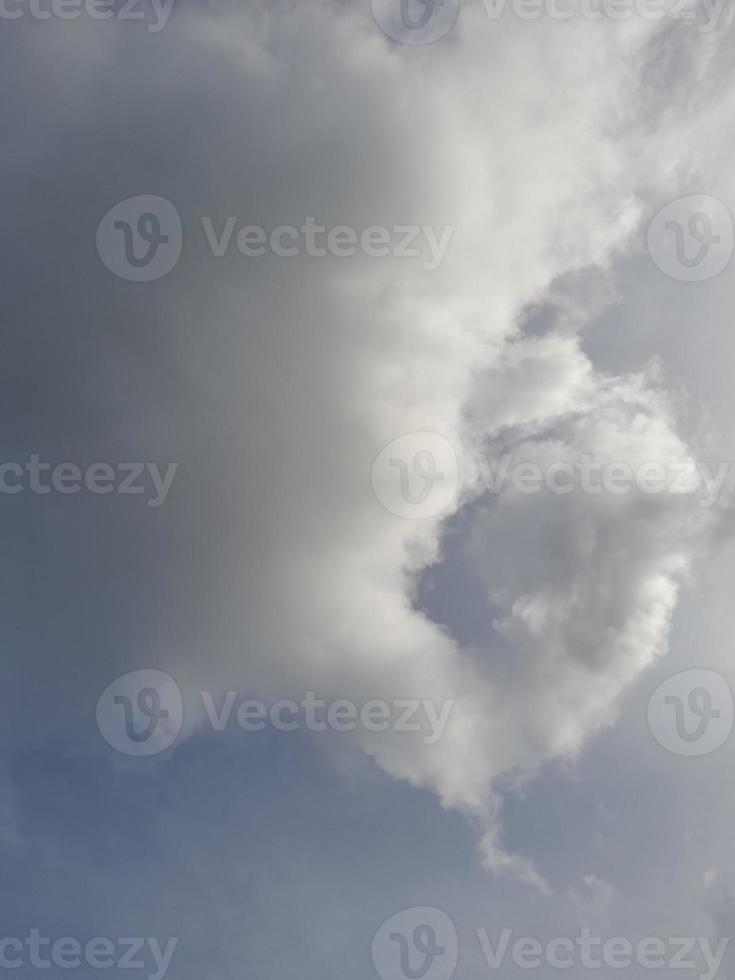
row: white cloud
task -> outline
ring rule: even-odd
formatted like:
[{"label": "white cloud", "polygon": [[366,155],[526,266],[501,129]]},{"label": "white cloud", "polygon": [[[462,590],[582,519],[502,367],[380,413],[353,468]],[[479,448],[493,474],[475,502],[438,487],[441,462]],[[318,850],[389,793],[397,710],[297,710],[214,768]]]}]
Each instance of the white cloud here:
[{"label": "white cloud", "polygon": [[[689,456],[675,406],[652,369],[620,378],[598,374],[573,333],[586,320],[586,294],[574,290],[574,273],[606,277],[643,219],[644,196],[671,194],[677,173],[695,173],[702,154],[684,149],[693,132],[701,141],[728,128],[728,107],[711,99],[721,77],[717,37],[692,33],[681,47],[704,94],[675,117],[657,103],[661,54],[671,42],[668,28],[654,23],[489,23],[480,6],[463,9],[457,36],[419,51],[389,44],[364,12],[308,0],[300,3],[253,4],[238,14],[182,12],[159,37],[138,42],[94,28],[72,79],[81,92],[103,63],[111,81],[86,98],[88,114],[63,110],[80,141],[110,137],[110,159],[81,164],[86,176],[115,167],[115,123],[104,101],[111,93],[140,123],[140,146],[113,186],[118,197],[160,191],[175,201],[185,221],[188,254],[155,297],[154,325],[177,323],[174,359],[187,383],[187,410],[162,408],[150,430],[177,431],[184,453],[178,484],[196,471],[194,520],[207,577],[212,628],[201,651],[172,650],[167,664],[194,687],[245,686],[282,697],[311,688],[328,697],[456,699],[457,705],[445,737],[434,746],[398,733],[359,736],[360,745],[391,775],[432,789],[446,806],[459,807],[479,828],[483,858],[492,869],[544,886],[534,867],[503,849],[496,779],[531,775],[547,759],[574,756],[592,734],[611,723],[621,694],[664,649],[677,590],[713,519],[690,497],[501,497],[475,506],[468,532],[477,575],[503,602],[496,629],[478,658],[412,605],[418,575],[440,556],[443,523],[401,521],[381,508],[370,491],[370,468],[380,449],[407,431],[438,431],[464,452],[510,447],[530,460],[546,462],[591,453],[632,462]],[[240,217],[268,228],[313,214],[326,224],[422,223],[456,228],[445,262],[435,271],[397,259],[213,259],[194,240],[200,214]],[[560,323],[542,339],[521,336],[522,311],[550,296],[564,275],[573,282]],[[35,106],[36,119],[58,109],[53,94],[81,47],[48,50],[49,107]],[[60,142],[28,151],[34,159],[53,158],[62,175],[77,149]],[[143,300],[127,292],[116,315],[120,332]],[[171,133],[158,133],[156,121],[169,113]],[[501,643],[510,646],[508,661],[492,655]]]}]

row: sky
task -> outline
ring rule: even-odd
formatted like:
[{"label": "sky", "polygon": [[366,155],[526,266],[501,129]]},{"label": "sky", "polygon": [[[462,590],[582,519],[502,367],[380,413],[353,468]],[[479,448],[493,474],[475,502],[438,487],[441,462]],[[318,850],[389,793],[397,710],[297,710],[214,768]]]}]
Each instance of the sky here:
[{"label": "sky", "polygon": [[0,360],[0,523],[3,533],[3,675],[0,709],[0,975],[145,978],[419,980],[675,976],[735,980],[733,685],[735,432],[733,386],[735,17],[719,0],[242,0],[3,0],[0,6],[3,351]]}]

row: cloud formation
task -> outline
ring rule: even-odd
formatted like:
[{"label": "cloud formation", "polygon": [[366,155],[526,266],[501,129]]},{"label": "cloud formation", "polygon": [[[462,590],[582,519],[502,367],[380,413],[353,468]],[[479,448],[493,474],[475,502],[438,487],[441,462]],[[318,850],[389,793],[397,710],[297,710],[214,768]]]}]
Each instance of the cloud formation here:
[{"label": "cloud formation", "polygon": [[[590,736],[612,722],[621,695],[664,649],[679,586],[717,519],[689,495],[524,497],[509,490],[487,500],[478,473],[451,513],[423,522],[403,521],[381,508],[370,487],[371,463],[385,445],[406,432],[439,431],[468,459],[510,451],[544,466],[590,454],[609,462],[693,461],[685,411],[654,362],[622,377],[597,372],[580,335],[612,290],[614,262],[636,247],[649,200],[667,200],[702,164],[704,138],[721,140],[729,108],[721,93],[730,35],[689,33],[666,22],[490,22],[480,4],[463,7],[455,35],[420,50],[391,43],[363,9],[317,0],[274,2],[237,9],[182,4],[155,36],[124,23],[50,24],[44,37],[19,22],[13,41],[0,40],[4,64],[25,81],[28,107],[9,123],[14,154],[3,162],[16,190],[2,217],[17,247],[9,262],[9,310],[29,331],[8,355],[9,397],[19,381],[48,377],[43,420],[29,403],[17,441],[65,443],[92,458],[173,459],[180,464],[167,518],[127,512],[125,527],[106,525],[111,538],[142,540],[153,527],[159,547],[146,564],[122,558],[151,582],[151,604],[125,610],[136,625],[95,659],[80,692],[86,702],[116,674],[152,658],[191,691],[248,687],[261,696],[288,696],[311,688],[326,697],[451,699],[457,703],[444,737],[433,746],[403,733],[358,733],[358,744],[390,775],[433,790],[445,806],[462,809],[479,829],[483,860],[494,870],[546,887],[528,859],[506,853],[500,828],[502,793],[552,759],[575,757]],[[201,216],[273,227],[313,216],[327,226],[419,224],[455,230],[439,268],[399,257],[211,256]],[[158,284],[123,283],[104,270],[95,251],[95,226],[115,202],[140,193],[165,194],[182,214],[185,246],[179,266]],[[447,522],[459,525],[473,573],[486,591],[496,627],[474,650],[415,605],[420,576],[440,559]],[[662,97],[674,48],[697,94],[673,113]],[[522,327],[529,308],[546,303],[555,311],[548,328],[534,335]],[[76,511],[70,523],[86,542],[95,536],[94,518]],[[61,534],[70,511],[49,513],[51,534]],[[47,304],[28,284],[46,275]],[[75,324],[75,338],[48,343]]]}]

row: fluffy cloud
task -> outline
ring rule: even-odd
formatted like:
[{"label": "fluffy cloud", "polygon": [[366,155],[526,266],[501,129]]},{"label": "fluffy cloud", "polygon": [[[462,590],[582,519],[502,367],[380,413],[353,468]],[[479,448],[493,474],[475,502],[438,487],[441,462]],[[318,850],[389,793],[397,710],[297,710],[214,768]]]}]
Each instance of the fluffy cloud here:
[{"label": "fluffy cloud", "polygon": [[[21,377],[49,375],[48,403],[62,407],[73,447],[131,458],[175,458],[181,463],[169,518],[127,516],[109,535],[142,540],[153,525],[161,548],[140,571],[152,590],[143,619],[101,657],[84,659],[91,680],[80,684],[85,699],[112,674],[153,659],[191,690],[251,689],[262,696],[288,696],[310,688],[329,698],[416,697],[457,702],[447,733],[435,746],[402,733],[358,734],[358,742],[390,775],[430,789],[477,824],[487,865],[545,887],[532,865],[503,849],[499,812],[504,781],[528,777],[546,760],[576,755],[589,736],[611,722],[621,694],[664,649],[677,591],[713,520],[692,496],[486,495],[477,472],[453,513],[423,522],[403,521],[381,508],[370,488],[371,463],[383,447],[406,431],[440,431],[465,459],[509,451],[543,466],[589,454],[611,461],[691,460],[678,407],[652,367],[622,378],[597,373],[576,334],[597,311],[616,259],[633,245],[649,197],[666,198],[701,161],[684,147],[693,136],[721,138],[728,110],[721,97],[723,36],[693,33],[659,22],[490,23],[480,5],[463,8],[456,35],[419,50],[390,43],[364,10],[308,0],[250,5],[243,11],[181,7],[160,35],[122,23],[50,24],[43,35],[19,23],[14,52],[2,41],[5,65],[26,81],[27,106],[8,127],[14,156],[5,162],[16,191],[3,216],[18,247],[10,262],[10,308],[20,335],[8,362]],[[272,227],[313,215],[325,226],[418,223],[455,229],[445,261],[436,271],[407,259],[211,256],[199,219],[204,215]],[[177,205],[185,226],[185,252],[175,272],[150,287],[114,281],[93,254],[96,222],[115,201],[141,193],[162,193]],[[478,649],[468,649],[415,605],[421,573],[440,559],[447,518],[461,523],[473,572],[496,607],[496,628]],[[701,94],[672,117],[659,101],[669,53],[676,43]],[[524,313],[543,302],[555,302],[556,317],[543,337],[522,331]],[[58,438],[59,419],[41,421],[29,410],[20,436],[31,441]],[[78,326],[72,346],[41,354],[35,344]],[[47,306],[27,286],[48,263]],[[95,513],[73,518],[93,553]],[[54,535],[69,517],[50,515]]]}]

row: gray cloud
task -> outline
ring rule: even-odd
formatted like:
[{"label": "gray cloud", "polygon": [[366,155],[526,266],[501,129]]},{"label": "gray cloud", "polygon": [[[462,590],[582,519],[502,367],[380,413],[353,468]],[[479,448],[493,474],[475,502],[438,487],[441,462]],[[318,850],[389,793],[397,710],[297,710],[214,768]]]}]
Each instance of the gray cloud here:
[{"label": "gray cloud", "polygon": [[[100,498],[8,501],[15,526],[41,528],[30,544],[11,533],[10,555],[21,571],[9,577],[4,614],[11,639],[6,719],[8,742],[64,738],[87,752],[96,696],[118,673],[144,665],[171,670],[187,692],[246,687],[267,698],[316,689],[328,696],[453,698],[458,706],[445,739],[428,749],[420,738],[359,736],[359,745],[391,775],[430,789],[478,825],[489,866],[544,886],[529,860],[507,854],[500,839],[498,779],[533,774],[546,759],[577,754],[590,735],[613,721],[619,696],[665,648],[677,591],[714,521],[691,500],[592,499],[476,501],[468,533],[469,575],[496,598],[496,625],[478,655],[414,605],[418,582],[441,558],[445,522],[403,522],[381,509],[370,491],[370,466],[381,448],[407,431],[439,431],[467,452],[502,444],[547,462],[590,450],[631,460],[691,455],[681,415],[645,358],[618,375],[601,371],[573,337],[607,300],[614,263],[633,250],[649,199],[677,194],[716,144],[726,160],[728,35],[682,37],[654,23],[489,24],[480,8],[467,7],[452,39],[419,52],[396,47],[379,33],[366,11],[312,2],[256,4],[239,11],[181,6],[158,35],[125,23],[10,23],[0,42],[4,78],[24,99],[9,110],[3,165],[10,193],[4,201],[7,348],[2,363],[3,453],[9,460],[36,450],[56,459],[153,459],[180,463],[176,484],[161,510]],[[328,225],[417,223],[457,227],[445,260],[436,271],[396,259],[212,258],[201,227],[202,214],[271,227],[313,215]],[[105,269],[95,251],[96,224],[115,202],[137,194],[162,194],[176,204],[185,227],[182,259],[167,277],[151,284],[125,283]],[[553,301],[563,280],[565,309],[541,339],[520,334],[524,310]],[[673,115],[661,92],[673,59],[699,93]],[[510,648],[512,667],[497,666],[493,653]],[[36,722],[30,735],[16,721],[31,709]],[[480,484],[458,504],[467,509]]]}]

